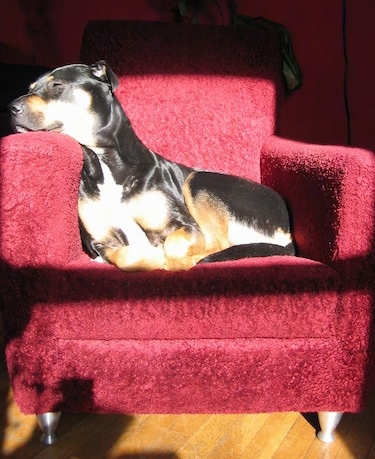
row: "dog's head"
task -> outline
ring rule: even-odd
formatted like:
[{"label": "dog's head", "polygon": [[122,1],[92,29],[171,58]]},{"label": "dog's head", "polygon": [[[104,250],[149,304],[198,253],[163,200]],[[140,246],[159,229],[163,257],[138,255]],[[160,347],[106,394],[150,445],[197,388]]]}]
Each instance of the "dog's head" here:
[{"label": "dog's head", "polygon": [[42,76],[30,85],[29,93],[20,97],[9,104],[13,127],[16,132],[41,131],[54,131],[66,134],[72,137],[82,144],[90,146],[96,146],[99,131],[101,126],[105,126],[111,114],[114,97],[113,92],[118,85],[118,79],[105,61],[100,61],[90,66],[81,64],[76,64],[60,67]]}]

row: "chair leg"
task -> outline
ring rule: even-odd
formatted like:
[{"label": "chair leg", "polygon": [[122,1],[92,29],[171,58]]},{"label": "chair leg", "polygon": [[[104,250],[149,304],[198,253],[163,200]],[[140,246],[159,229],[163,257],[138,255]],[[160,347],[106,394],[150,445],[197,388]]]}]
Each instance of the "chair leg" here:
[{"label": "chair leg", "polygon": [[331,443],[335,440],[334,432],[340,421],[343,415],[343,412],[319,412],[318,415],[320,426],[320,430],[317,435],[318,439],[325,443]]},{"label": "chair leg", "polygon": [[54,444],[57,440],[56,432],[61,416],[61,412],[50,412],[37,415],[36,414],[38,423],[42,431],[41,442],[45,445],[50,445]]}]

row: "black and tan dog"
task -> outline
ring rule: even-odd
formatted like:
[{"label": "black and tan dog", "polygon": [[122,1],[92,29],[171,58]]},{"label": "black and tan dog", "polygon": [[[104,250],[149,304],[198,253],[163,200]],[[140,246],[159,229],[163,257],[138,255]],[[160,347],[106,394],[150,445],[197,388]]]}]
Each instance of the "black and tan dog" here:
[{"label": "black and tan dog", "polygon": [[93,258],[100,257],[122,269],[130,271],[158,269],[177,270],[190,268],[200,261],[209,262],[255,256],[286,255],[294,254],[287,208],[281,197],[271,189],[251,181],[232,176],[189,168],[165,159],[146,148],[136,135],[114,92],[118,84],[118,78],[103,60],[91,66],[77,64],[60,67],[31,84],[29,93],[11,102],[10,109],[14,128],[17,132],[38,131],[54,131],[66,134],[77,140],[83,146],[84,162],[81,179],[78,204],[81,234],[84,249]]}]

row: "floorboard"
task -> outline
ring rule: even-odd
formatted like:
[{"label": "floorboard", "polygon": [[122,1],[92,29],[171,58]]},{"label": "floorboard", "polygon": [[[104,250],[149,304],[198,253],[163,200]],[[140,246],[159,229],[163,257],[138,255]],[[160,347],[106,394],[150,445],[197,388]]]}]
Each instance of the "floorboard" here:
[{"label": "floorboard", "polygon": [[40,433],[34,416],[24,416],[15,404],[6,371],[0,371],[0,457],[16,459],[96,459],[234,459],[375,459],[375,396],[364,412],[359,414],[345,414],[338,428],[335,442],[330,445],[325,445],[315,438],[316,416],[297,413],[280,413],[237,415],[141,415],[137,416],[80,414],[64,414],[59,429],[59,442],[47,448],[39,442]]}]

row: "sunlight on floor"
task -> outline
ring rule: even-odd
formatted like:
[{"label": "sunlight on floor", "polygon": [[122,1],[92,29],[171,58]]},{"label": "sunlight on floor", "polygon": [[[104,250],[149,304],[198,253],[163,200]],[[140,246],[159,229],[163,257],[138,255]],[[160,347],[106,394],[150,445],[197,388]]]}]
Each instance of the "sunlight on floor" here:
[{"label": "sunlight on floor", "polygon": [[13,401],[13,395],[11,390],[9,390],[6,400],[6,426],[4,431],[4,435],[1,453],[12,458],[12,453],[17,449],[22,448],[22,446],[28,443],[34,436],[35,429],[38,428],[36,417],[31,415],[27,416],[23,415]]}]

